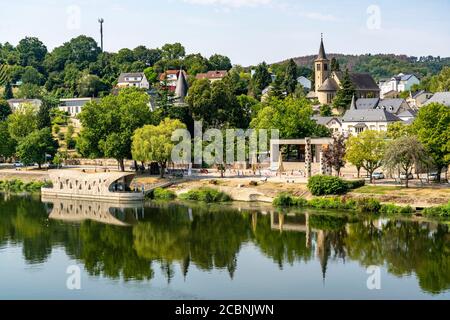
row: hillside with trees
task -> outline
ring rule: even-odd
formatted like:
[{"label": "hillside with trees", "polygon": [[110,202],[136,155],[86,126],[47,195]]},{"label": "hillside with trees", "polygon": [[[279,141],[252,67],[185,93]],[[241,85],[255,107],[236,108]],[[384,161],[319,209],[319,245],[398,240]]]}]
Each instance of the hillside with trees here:
[{"label": "hillside with trees", "polygon": [[[389,78],[399,73],[411,73],[415,74],[421,78],[428,77],[435,75],[441,71],[444,66],[450,66],[450,57],[443,58],[430,56],[418,57],[404,55],[384,54],[375,54],[356,55],[334,54],[326,54],[329,59],[335,58],[339,63],[341,70],[348,69],[355,72],[366,72],[371,74],[377,81],[383,78]],[[311,68],[317,55],[310,55],[306,56],[292,58],[300,68]],[[273,64],[275,66],[285,64],[288,60]]]}]

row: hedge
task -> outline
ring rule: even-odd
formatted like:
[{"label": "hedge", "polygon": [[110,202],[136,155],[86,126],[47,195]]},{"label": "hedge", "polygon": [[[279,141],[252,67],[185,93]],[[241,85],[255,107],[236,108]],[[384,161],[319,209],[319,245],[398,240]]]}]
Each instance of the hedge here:
[{"label": "hedge", "polygon": [[40,191],[42,187],[50,186],[51,184],[52,183],[39,181],[23,182],[24,181],[17,179],[13,179],[15,180],[6,180],[0,181],[0,191],[15,192],[36,192]]},{"label": "hedge", "polygon": [[180,195],[179,197],[184,200],[202,201],[203,202],[209,203],[226,202],[231,201],[231,197],[227,194],[214,189],[208,188],[198,188],[200,189],[195,189],[191,190],[186,193]]},{"label": "hedge", "polygon": [[317,175],[310,178],[307,186],[310,192],[315,196],[332,195],[336,195],[345,194],[348,190],[348,186],[345,181],[338,177],[323,175]]}]

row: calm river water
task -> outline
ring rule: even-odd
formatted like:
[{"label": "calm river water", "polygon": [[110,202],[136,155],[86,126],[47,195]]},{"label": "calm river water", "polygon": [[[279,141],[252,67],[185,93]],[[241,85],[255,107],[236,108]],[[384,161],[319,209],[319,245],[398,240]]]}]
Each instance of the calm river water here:
[{"label": "calm river water", "polygon": [[0,299],[331,299],[450,299],[450,234],[448,225],[394,219],[350,218],[337,213],[327,213],[310,210],[298,212],[280,212],[268,206],[252,206],[248,204],[216,205],[150,203],[128,206],[91,202],[44,199],[34,196],[11,196],[0,194]]}]

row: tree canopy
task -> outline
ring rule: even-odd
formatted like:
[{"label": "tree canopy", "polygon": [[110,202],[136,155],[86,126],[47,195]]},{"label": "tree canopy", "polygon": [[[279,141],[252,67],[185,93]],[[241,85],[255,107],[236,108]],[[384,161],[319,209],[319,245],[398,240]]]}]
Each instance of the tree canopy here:
[{"label": "tree canopy", "polygon": [[80,134],[77,145],[77,149],[83,156],[90,157],[108,157],[116,159],[119,163],[123,171],[124,169],[124,158],[131,158],[131,138],[135,130],[151,122],[151,114],[149,106],[149,98],[147,94],[136,88],[128,88],[120,91],[118,95],[110,95],[103,98],[99,101],[94,101],[86,104],[79,116],[83,127]]}]

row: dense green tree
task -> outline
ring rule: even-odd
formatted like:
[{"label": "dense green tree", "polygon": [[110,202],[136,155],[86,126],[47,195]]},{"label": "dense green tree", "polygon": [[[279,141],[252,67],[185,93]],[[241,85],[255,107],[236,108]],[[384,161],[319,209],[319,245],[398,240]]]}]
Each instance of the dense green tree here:
[{"label": "dense green tree", "polygon": [[418,139],[414,136],[403,136],[396,139],[389,143],[386,149],[383,162],[386,167],[392,170],[393,169],[403,172],[406,176],[406,188],[408,188],[409,182],[409,176],[412,172],[413,168],[422,161],[426,159],[426,153],[425,149]]},{"label": "dense green tree", "polygon": [[440,73],[430,78],[429,89],[432,92],[446,92],[450,91],[450,66],[445,66]]},{"label": "dense green tree", "polygon": [[373,173],[383,165],[384,153],[387,145],[386,138],[386,134],[383,132],[379,132],[372,130],[367,130],[356,136],[352,136],[347,140],[346,147],[346,152],[345,159],[349,162],[358,167],[360,166],[366,170],[370,176],[370,181],[373,182]]},{"label": "dense green tree", "polygon": [[330,65],[331,71],[340,71],[340,67],[339,62],[334,56],[331,60],[331,64]]},{"label": "dense green tree", "polygon": [[149,67],[145,69],[144,72],[145,75],[150,84],[153,84],[157,82],[158,80],[158,74],[153,67]]},{"label": "dense green tree", "polygon": [[167,118],[157,126],[151,125],[147,125],[135,131],[132,140],[132,154],[134,160],[144,162],[157,162],[160,167],[160,173],[161,177],[163,179],[165,170],[169,161],[171,161],[172,150],[175,144],[171,139],[174,131],[178,129],[186,129],[186,126],[180,121]]},{"label": "dense green tree", "polygon": [[396,139],[401,137],[408,136],[413,134],[413,126],[412,126],[401,121],[397,121],[392,123],[388,125],[387,133],[387,137],[390,139]]},{"label": "dense green tree", "polygon": [[27,84],[42,85],[44,78],[39,72],[38,70],[31,66],[26,66],[24,72],[22,76],[22,83]]},{"label": "dense green tree", "polygon": [[304,98],[302,99],[295,99],[291,97],[288,97],[283,100],[274,98],[265,103],[256,115],[251,122],[251,127],[255,129],[279,129],[281,138],[294,138],[317,137],[323,137],[330,136],[329,130],[325,127],[321,125],[317,125],[316,121],[312,120],[313,111],[310,102]]},{"label": "dense green tree", "polygon": [[0,157],[5,159],[10,157],[14,155],[16,147],[16,142],[11,136],[8,129],[8,123],[5,121],[0,121]]},{"label": "dense green tree", "polygon": [[288,63],[287,64],[286,69],[284,74],[284,78],[283,85],[285,89],[287,94],[293,94],[295,91],[297,84],[298,84],[297,79],[298,78],[297,71],[297,66],[293,59],[290,59]]},{"label": "dense green tree", "polygon": [[3,94],[3,99],[6,100],[13,99],[14,97],[11,83],[9,82],[10,81],[6,82]]},{"label": "dense green tree", "polygon": [[336,96],[333,101],[333,106],[337,109],[343,112],[349,108],[351,103],[352,99],[356,92],[354,86],[352,82],[347,68],[341,82],[341,88],[337,91]]},{"label": "dense green tree", "polygon": [[17,96],[18,98],[27,99],[33,99],[40,98],[42,94],[42,89],[39,85],[26,83],[28,84],[22,84],[19,89]]},{"label": "dense green tree", "polygon": [[37,111],[35,107],[31,105],[24,105],[23,107],[17,110],[9,116],[7,120],[8,124],[8,129],[11,137],[17,141],[20,141],[37,129]]},{"label": "dense green tree", "polygon": [[118,95],[110,95],[103,98],[99,101],[94,101],[89,103],[84,106],[83,110],[79,116],[83,127],[77,142],[77,149],[83,156],[90,157],[110,157],[116,159],[120,166],[122,171],[124,171],[124,158],[131,158],[131,139],[134,131],[151,121],[151,115],[149,107],[149,96],[144,92],[135,88],[121,89]]},{"label": "dense green tree", "polygon": [[166,60],[172,60],[184,58],[186,54],[185,48],[179,43],[174,43],[172,44],[165,44],[161,49],[162,54],[162,58]]},{"label": "dense green tree", "polygon": [[222,55],[216,54],[214,54],[209,58],[209,62],[210,70],[229,70],[233,67],[232,66],[230,58],[227,57]]},{"label": "dense green tree", "polygon": [[103,82],[99,77],[95,75],[86,74],[79,78],[77,91],[80,97],[98,97],[109,90],[108,85]]},{"label": "dense green tree", "polygon": [[235,66],[230,70],[223,80],[236,96],[243,95],[247,95],[249,88],[250,81],[251,77],[250,74],[244,72],[243,68],[239,66]]},{"label": "dense green tree", "polygon": [[323,104],[325,105],[321,105],[319,109],[320,115],[320,116],[327,117],[328,117],[333,115],[331,106],[327,104]]},{"label": "dense green tree", "polygon": [[0,122],[6,120],[6,119],[12,112],[11,108],[9,104],[6,100],[0,99]]},{"label": "dense green tree", "polygon": [[[450,108],[444,105],[436,103],[430,103],[420,109],[418,114],[413,124],[413,132],[415,132],[419,140],[424,146],[427,152],[431,158],[435,167],[439,173],[450,164]],[[440,175],[437,176],[440,180]]]},{"label": "dense green tree", "polygon": [[185,57],[182,63],[184,68],[187,70],[188,74],[194,76],[198,74],[199,73],[203,73],[207,71],[208,71],[208,60],[205,58],[200,54],[190,54]]},{"label": "dense green tree", "polygon": [[42,129],[47,127],[51,127],[51,115],[53,110],[58,106],[59,100],[53,97],[49,96],[46,96],[42,97],[42,104],[37,112],[37,129]]},{"label": "dense green tree", "polygon": [[43,62],[47,53],[47,49],[45,45],[37,38],[33,37],[26,37],[20,41],[16,48],[19,55],[19,62],[21,66],[26,67],[33,67],[41,71],[43,70],[42,62]]},{"label": "dense green tree", "polygon": [[251,81],[253,94],[256,98],[260,97],[261,93],[265,88],[271,84],[272,80],[272,78],[267,65],[265,62],[263,62],[257,66],[254,73]]},{"label": "dense green tree", "polygon": [[203,126],[210,128],[235,127],[240,128],[243,126],[248,125],[249,114],[244,110],[240,110],[236,97],[233,93],[233,90],[223,81],[218,81],[211,84],[207,79],[202,79],[194,82],[189,91],[189,94],[186,98],[193,119],[197,121],[203,121]]},{"label": "dense green tree", "polygon": [[21,160],[23,162],[29,164],[37,163],[40,169],[42,164],[47,161],[47,155],[53,156],[56,154],[58,147],[58,143],[53,138],[50,128],[46,128],[34,131],[30,134],[20,141],[17,147],[17,155]]}]

